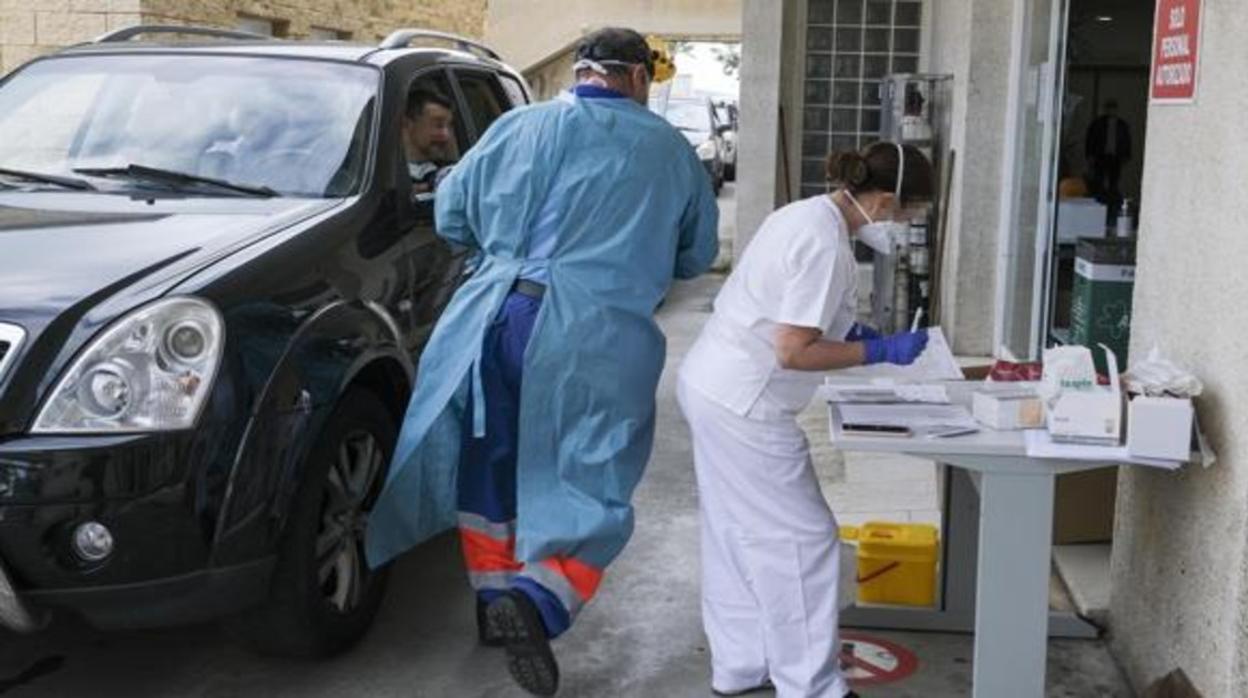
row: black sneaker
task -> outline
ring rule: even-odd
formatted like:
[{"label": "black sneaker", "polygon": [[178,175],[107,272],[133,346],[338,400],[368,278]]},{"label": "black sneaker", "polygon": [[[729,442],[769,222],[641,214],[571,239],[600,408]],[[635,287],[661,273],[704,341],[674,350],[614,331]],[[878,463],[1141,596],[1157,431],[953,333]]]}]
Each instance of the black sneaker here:
[{"label": "black sneaker", "polygon": [[476,620],[479,644],[486,647],[495,648],[502,648],[505,644],[501,635],[496,627],[490,623],[487,612],[487,608],[488,604],[478,598],[476,602]]},{"label": "black sneaker", "polygon": [[514,680],[529,693],[539,696],[553,696],[558,689],[559,677],[558,666],[550,646],[545,627],[536,606],[522,591],[510,590],[489,605],[486,612],[488,625],[497,630],[507,652],[508,668]]}]

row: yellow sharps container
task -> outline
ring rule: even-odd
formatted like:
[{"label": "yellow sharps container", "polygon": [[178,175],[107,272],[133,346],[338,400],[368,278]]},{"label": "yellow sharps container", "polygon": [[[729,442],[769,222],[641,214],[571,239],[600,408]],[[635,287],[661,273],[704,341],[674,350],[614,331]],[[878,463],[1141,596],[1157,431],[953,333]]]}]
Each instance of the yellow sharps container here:
[{"label": "yellow sharps container", "polygon": [[841,528],[841,539],[858,541],[857,561],[858,599],[861,603],[919,606],[934,606],[936,599],[936,576],[939,554],[938,532],[936,527],[928,524],[907,524],[880,522],[869,522],[860,527],[846,526]]}]

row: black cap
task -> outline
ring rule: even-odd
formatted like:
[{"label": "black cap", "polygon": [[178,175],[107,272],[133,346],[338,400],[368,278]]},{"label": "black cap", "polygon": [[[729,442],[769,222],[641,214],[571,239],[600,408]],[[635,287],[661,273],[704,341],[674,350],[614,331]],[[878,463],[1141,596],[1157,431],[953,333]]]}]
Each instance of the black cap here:
[{"label": "black cap", "polygon": [[642,35],[632,29],[611,27],[598,30],[584,37],[577,46],[575,60],[587,59],[597,61],[616,61],[631,64],[643,64],[650,75],[654,76],[654,57],[650,47]]}]

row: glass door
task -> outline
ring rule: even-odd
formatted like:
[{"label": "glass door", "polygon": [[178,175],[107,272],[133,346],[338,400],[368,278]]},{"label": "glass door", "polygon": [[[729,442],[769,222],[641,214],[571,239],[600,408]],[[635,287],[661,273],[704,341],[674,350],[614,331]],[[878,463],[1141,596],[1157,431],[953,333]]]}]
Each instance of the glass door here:
[{"label": "glass door", "polygon": [[1056,191],[1065,37],[1069,0],[1014,0],[1015,10],[1003,182],[996,299],[996,346],[1008,348],[1019,359],[1038,358],[1043,342],[1044,320],[1047,316],[1047,287]]}]

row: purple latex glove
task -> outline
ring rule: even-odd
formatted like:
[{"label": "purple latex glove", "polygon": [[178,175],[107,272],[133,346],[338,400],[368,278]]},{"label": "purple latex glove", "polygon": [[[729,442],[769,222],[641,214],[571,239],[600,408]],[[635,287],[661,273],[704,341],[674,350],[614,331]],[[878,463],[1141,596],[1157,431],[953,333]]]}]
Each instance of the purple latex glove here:
[{"label": "purple latex glove", "polygon": [[846,336],[845,341],[850,342],[864,341],[878,339],[882,337],[881,333],[877,330],[867,325],[855,323]]},{"label": "purple latex glove", "polygon": [[908,365],[914,362],[923,352],[928,342],[928,332],[925,328],[914,332],[907,332],[895,334],[884,338],[867,340],[865,344],[866,364],[889,363],[900,365]]}]

